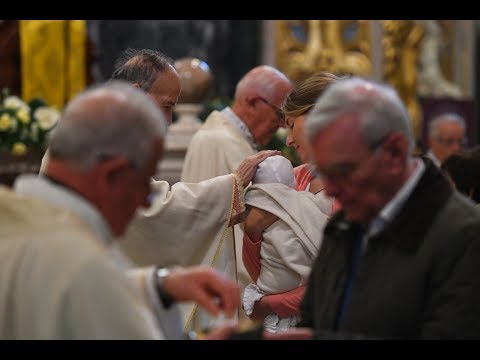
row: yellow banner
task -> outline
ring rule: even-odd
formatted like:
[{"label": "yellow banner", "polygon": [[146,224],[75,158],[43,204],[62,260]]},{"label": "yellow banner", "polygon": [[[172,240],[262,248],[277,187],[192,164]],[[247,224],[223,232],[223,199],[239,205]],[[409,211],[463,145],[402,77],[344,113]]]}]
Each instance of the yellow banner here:
[{"label": "yellow banner", "polygon": [[85,88],[86,84],[86,20],[19,20],[19,27],[21,58],[22,97],[26,102],[36,97],[41,97],[50,105],[55,106],[61,109],[70,98]]}]

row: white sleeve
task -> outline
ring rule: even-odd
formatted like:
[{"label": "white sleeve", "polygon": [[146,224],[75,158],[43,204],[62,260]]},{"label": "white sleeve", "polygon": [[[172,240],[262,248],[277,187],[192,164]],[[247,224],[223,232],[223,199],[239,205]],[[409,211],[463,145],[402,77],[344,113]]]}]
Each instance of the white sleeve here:
[{"label": "white sleeve", "polygon": [[157,181],[152,184],[157,193],[155,200],[150,208],[138,212],[120,243],[122,250],[140,266],[149,265],[171,266],[176,265],[211,264],[209,251],[212,244],[220,239],[227,226],[232,214],[232,208],[235,186],[234,176],[230,174],[197,183],[177,183],[170,187],[166,181]]},{"label": "white sleeve", "polygon": [[63,291],[62,303],[57,305],[61,314],[59,318],[65,337],[69,339],[165,339],[165,335],[158,325],[158,321],[163,322],[170,320],[166,318],[157,319],[154,315],[138,288],[132,285],[124,275],[106,261],[100,261],[96,260],[88,262],[75,272],[74,276]]}]

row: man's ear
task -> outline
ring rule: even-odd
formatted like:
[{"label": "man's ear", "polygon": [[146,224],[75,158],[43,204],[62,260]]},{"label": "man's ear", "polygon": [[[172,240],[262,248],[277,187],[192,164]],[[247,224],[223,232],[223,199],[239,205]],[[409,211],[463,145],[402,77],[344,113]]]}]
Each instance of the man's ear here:
[{"label": "man's ear", "polygon": [[120,155],[111,158],[107,160],[103,161],[96,166],[96,170],[99,175],[98,177],[99,181],[98,185],[100,190],[109,190],[105,188],[109,188],[113,186],[126,175],[125,171],[129,169],[130,164],[128,159],[124,155]]},{"label": "man's ear", "polygon": [[405,161],[408,156],[408,148],[409,148],[407,139],[400,132],[394,132],[389,134],[385,140],[383,145],[385,157],[385,160],[395,168],[401,167],[405,162]]},{"label": "man's ear", "polygon": [[250,107],[255,107],[257,98],[258,97],[250,94],[249,94],[244,97],[245,101],[248,105],[250,109]]},{"label": "man's ear", "polygon": [[140,88],[140,84],[136,83],[132,83],[134,84],[130,85],[134,88],[138,88],[139,89]]}]

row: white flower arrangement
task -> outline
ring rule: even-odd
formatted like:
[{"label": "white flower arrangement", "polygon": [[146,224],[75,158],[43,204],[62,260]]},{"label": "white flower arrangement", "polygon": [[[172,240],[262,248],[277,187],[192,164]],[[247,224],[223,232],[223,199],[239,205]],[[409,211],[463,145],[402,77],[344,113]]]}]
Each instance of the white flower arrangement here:
[{"label": "white flower arrangement", "polygon": [[16,156],[22,156],[31,151],[45,151],[48,133],[52,130],[59,120],[61,115],[60,111],[47,105],[42,99],[37,98],[27,103],[18,97],[14,96],[8,95],[8,90],[3,90],[3,100],[0,104],[0,151],[7,151]]}]

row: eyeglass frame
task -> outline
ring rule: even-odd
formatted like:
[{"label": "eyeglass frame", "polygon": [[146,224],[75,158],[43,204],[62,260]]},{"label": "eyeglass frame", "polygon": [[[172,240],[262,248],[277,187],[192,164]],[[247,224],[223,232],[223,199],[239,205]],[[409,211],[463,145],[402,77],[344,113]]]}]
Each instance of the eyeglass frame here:
[{"label": "eyeglass frame", "polygon": [[324,178],[330,179],[330,181],[343,181],[351,177],[353,173],[359,169],[363,163],[364,163],[372,157],[376,155],[381,148],[387,138],[391,134],[387,134],[376,141],[367,146],[370,153],[367,157],[358,162],[354,164],[350,163],[345,163],[335,164],[331,166],[327,170],[319,171],[315,165],[312,170],[312,174],[316,177],[321,179]]},{"label": "eyeglass frame", "polygon": [[283,126],[285,123],[285,117],[283,112],[280,108],[273,104],[271,102],[260,96],[258,96],[258,99],[270,106],[274,111],[277,117],[277,119]]},{"label": "eyeglass frame", "polygon": [[433,138],[435,140],[439,143],[446,146],[451,146],[456,143],[463,147],[467,145],[467,138],[465,137],[460,138],[462,139],[445,138],[443,137],[437,136]]}]

